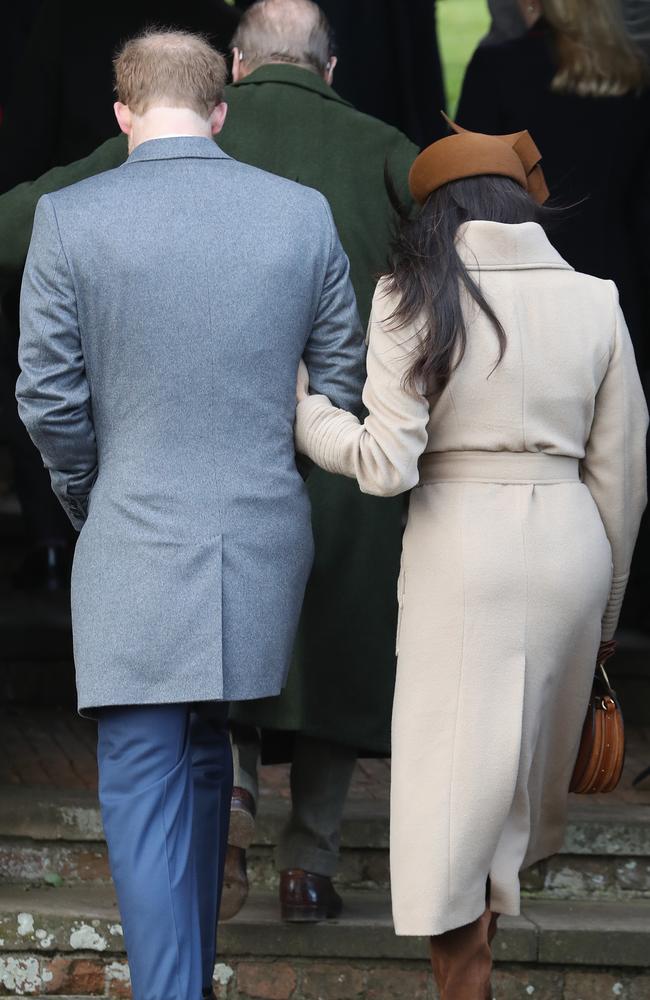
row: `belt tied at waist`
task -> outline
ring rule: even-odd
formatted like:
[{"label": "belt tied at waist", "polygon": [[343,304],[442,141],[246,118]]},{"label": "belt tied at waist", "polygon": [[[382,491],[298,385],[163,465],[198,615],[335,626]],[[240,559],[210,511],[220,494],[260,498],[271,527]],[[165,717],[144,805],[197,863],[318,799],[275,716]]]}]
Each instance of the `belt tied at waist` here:
[{"label": "belt tied at waist", "polygon": [[580,460],[570,457],[528,452],[488,451],[457,451],[424,454],[419,461],[420,476],[419,485],[437,482],[454,481],[497,483],[549,483],[575,481],[580,481]]}]

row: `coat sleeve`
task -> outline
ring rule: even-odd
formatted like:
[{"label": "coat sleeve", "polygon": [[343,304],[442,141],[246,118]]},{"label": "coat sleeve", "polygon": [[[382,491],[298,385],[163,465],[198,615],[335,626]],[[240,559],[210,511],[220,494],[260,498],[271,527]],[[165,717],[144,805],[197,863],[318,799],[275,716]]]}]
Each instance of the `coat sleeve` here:
[{"label": "coat sleeve", "polygon": [[0,294],[5,292],[12,284],[20,279],[29,246],[36,206],[41,197],[84,179],[113,168],[124,162],[128,154],[126,136],[119,135],[106,141],[88,156],[71,164],[51,169],[36,180],[21,183],[0,196]]},{"label": "coat sleeve", "polygon": [[582,477],[597,505],[612,551],[613,573],[610,595],[602,624],[602,641],[611,640],[616,629],[624,595],[641,518],[647,502],[646,477],[646,435],[648,424],[648,412],[635,360],[632,344],[614,285],[615,327],[609,362],[596,398],[594,417],[582,467]]},{"label": "coat sleeve", "polygon": [[363,424],[352,414],[336,408],[323,396],[314,395],[300,402],[297,411],[296,434],[297,450],[306,454],[325,470],[357,479],[362,492],[376,495],[393,496],[411,489],[419,482],[418,461],[428,441],[429,400],[419,392],[404,385],[404,378],[412,362],[412,349],[420,342],[417,338],[410,340],[405,330],[395,330],[388,319],[391,310],[381,282],[375,294],[369,328],[367,379],[363,393],[363,403],[369,413]]},{"label": "coat sleeve", "polygon": [[89,494],[96,477],[97,453],[89,386],[87,381],[78,322],[75,289],[67,258],[61,240],[54,208],[47,195],[38,204],[21,293],[21,332],[19,346],[20,373],[16,391],[19,414],[50,473],[53,489],[74,526],[80,531],[86,517]]},{"label": "coat sleeve", "polygon": [[304,359],[309,371],[313,390],[329,397],[336,405],[348,410],[359,411],[364,377],[365,346],[354,293],[350,278],[349,261],[343,249],[326,199],[320,195],[326,213],[329,238],[328,258],[311,334],[304,349]]}]

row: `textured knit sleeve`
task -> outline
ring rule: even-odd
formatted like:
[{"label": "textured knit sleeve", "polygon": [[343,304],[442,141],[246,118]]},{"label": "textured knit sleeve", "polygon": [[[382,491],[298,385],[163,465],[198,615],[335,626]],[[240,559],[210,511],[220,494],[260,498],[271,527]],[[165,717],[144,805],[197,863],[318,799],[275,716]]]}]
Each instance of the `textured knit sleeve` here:
[{"label": "textured knit sleeve", "polygon": [[583,480],[589,489],[598,507],[612,551],[613,571],[612,586],[602,625],[602,640],[611,640],[616,629],[627,582],[641,517],[646,505],[646,435],[648,424],[648,413],[631,341],[614,285],[615,329],[608,366],[596,398],[595,413],[583,463]]},{"label": "textured knit sleeve", "polygon": [[391,309],[381,284],[375,294],[369,328],[366,382],[362,399],[369,414],[362,424],[354,415],[334,407],[326,397],[315,395],[301,401],[297,408],[296,435],[297,449],[327,471],[356,478],[363,493],[392,496],[413,488],[419,481],[418,461],[426,446],[429,405],[427,398],[404,384],[404,377],[412,363],[413,351],[419,344],[417,337],[409,337],[409,330],[394,330],[388,319]]}]

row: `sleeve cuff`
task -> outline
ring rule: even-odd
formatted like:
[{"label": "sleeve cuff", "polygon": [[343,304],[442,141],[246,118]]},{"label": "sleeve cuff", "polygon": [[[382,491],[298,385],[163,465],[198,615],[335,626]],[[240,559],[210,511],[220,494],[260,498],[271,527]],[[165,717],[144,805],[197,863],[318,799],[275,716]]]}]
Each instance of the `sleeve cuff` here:
[{"label": "sleeve cuff", "polygon": [[309,450],[311,441],[313,426],[319,414],[334,408],[326,395],[311,395],[298,403],[296,411],[295,434],[296,451],[316,460]]},{"label": "sleeve cuff", "polygon": [[601,634],[602,641],[608,641],[613,638],[617,628],[624,597],[628,580],[628,576],[626,573],[624,576],[614,577],[612,581],[609,600],[603,616]]}]

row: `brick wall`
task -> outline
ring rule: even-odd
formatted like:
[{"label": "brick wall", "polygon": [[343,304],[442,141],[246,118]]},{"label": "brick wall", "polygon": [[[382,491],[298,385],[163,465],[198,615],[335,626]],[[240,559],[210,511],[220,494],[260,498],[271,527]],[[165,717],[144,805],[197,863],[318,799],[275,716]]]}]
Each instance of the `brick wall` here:
[{"label": "brick wall", "polygon": [[[427,964],[401,962],[369,963],[334,961],[301,962],[252,960],[241,958],[217,965],[215,972],[215,991],[219,1000],[407,1000],[435,1000],[436,994]],[[57,996],[130,998],[128,968],[124,959],[93,955],[70,957],[22,954],[0,956],[0,996]],[[647,1000],[650,996],[650,973],[646,970],[598,970],[543,968],[504,965],[495,970],[494,994],[501,1000]]]}]

